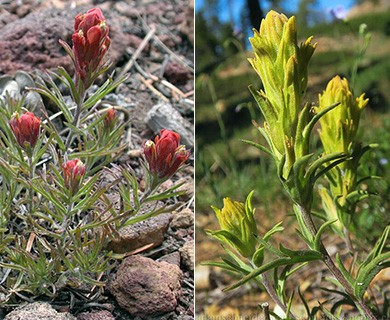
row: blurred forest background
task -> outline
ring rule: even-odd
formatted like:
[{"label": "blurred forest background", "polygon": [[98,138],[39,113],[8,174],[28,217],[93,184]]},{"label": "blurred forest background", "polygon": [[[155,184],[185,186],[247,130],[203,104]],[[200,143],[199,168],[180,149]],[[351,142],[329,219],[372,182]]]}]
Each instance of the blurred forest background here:
[{"label": "blurred forest background", "polygon": [[[297,19],[299,42],[311,35],[318,44],[310,64],[307,100],[316,104],[319,95],[332,77],[338,74],[347,78],[352,83],[355,97],[364,91],[370,100],[361,121],[359,135],[364,144],[378,143],[379,147],[364,157],[364,164],[360,169],[361,176],[372,175],[383,177],[366,185],[375,195],[359,205],[355,227],[358,231],[356,241],[360,246],[371,245],[390,221],[390,187],[390,0],[346,0],[342,1],[304,0],[289,1],[277,0],[199,0],[196,5],[195,29],[196,37],[196,204],[197,314],[222,315],[221,306],[229,302],[230,308],[244,307],[243,298],[247,292],[236,293],[228,297],[215,290],[227,281],[224,275],[215,275],[219,272],[198,265],[203,260],[217,259],[222,254],[219,246],[205,236],[204,229],[217,229],[217,223],[210,205],[221,208],[223,197],[229,197],[243,202],[250,191],[255,190],[254,200],[260,228],[265,230],[276,223],[283,220],[287,229],[283,236],[288,237],[288,226],[291,225],[291,235],[295,227],[291,218],[291,206],[277,178],[273,163],[267,155],[240,141],[244,139],[266,144],[252,124],[252,119],[261,125],[264,121],[257,106],[248,89],[249,84],[261,89],[261,82],[246,59],[253,55],[247,38],[253,36],[252,26],[258,29],[262,18],[271,8],[288,16],[295,15]],[[257,294],[251,304],[255,306],[260,302]],[[312,140],[313,146],[319,146],[318,136]]]}]

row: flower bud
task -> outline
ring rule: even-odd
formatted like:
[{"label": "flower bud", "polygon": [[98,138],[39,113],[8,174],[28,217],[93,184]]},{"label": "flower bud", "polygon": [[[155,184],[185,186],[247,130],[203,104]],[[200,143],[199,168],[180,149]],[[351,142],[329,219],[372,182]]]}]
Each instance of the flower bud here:
[{"label": "flower bud", "polygon": [[[367,104],[369,100],[364,98],[364,93],[355,99],[348,84],[347,79],[336,76],[328,84],[325,91],[319,95],[319,105],[316,109],[317,113],[335,103],[341,103],[337,107],[323,115],[320,119],[321,128],[320,133],[320,138],[326,154],[330,154],[336,152],[342,152],[351,156],[350,159],[339,164],[328,173],[328,177],[330,177],[330,196],[326,190],[320,192],[324,208],[330,219],[334,219],[337,214],[339,220],[333,227],[342,230],[342,226],[348,225],[350,220],[351,212],[354,212],[357,202],[352,200],[348,201],[348,197],[356,192],[357,186],[357,170],[362,149],[360,144],[356,140],[356,136],[362,111]],[[332,200],[336,198],[337,204],[331,205]]]},{"label": "flower bud", "polygon": [[15,113],[9,122],[11,128],[19,144],[23,149],[32,151],[31,150],[35,145],[38,139],[40,128],[40,119],[31,112],[27,112],[21,116],[17,113]]},{"label": "flower bud", "polygon": [[188,150],[186,150],[184,145],[179,145],[180,139],[180,135],[164,128],[160,133],[161,136],[156,136],[154,141],[150,140],[146,141],[143,146],[145,157],[149,165],[149,169],[152,174],[160,179],[168,178],[174,174],[185,161],[189,158],[190,154]]},{"label": "flower bud", "polygon": [[315,111],[320,111],[329,106],[335,103],[341,103],[337,107],[324,115],[320,120],[321,128],[320,137],[326,153],[339,152],[348,152],[348,150],[355,139],[360,120],[360,116],[363,109],[368,104],[368,99],[364,99],[364,94],[363,94],[356,98],[354,98],[346,78],[341,79],[339,76],[335,76],[328,84],[325,91],[319,95],[319,106]]},{"label": "flower bud", "polygon": [[[251,259],[256,251],[257,241],[255,237],[257,233],[257,229],[254,217],[254,210],[251,205],[251,193],[248,197],[245,204],[243,203],[234,201],[229,198],[224,198],[223,202],[224,204],[223,208],[219,209],[215,207],[212,207],[217,217],[221,229],[216,231],[209,231],[213,236],[235,248],[244,257]],[[262,263],[258,261],[260,265]]]},{"label": "flower bud", "polygon": [[70,190],[72,195],[76,194],[79,189],[81,179],[85,174],[86,169],[82,161],[78,159],[74,159],[66,162],[62,165],[63,170],[63,174],[65,186],[68,190]]},{"label": "flower bud", "polygon": [[74,32],[72,36],[73,48],[72,48],[75,58],[75,64],[77,76],[85,83],[88,83],[92,75],[100,65],[104,56],[110,45],[110,39],[108,35],[109,29],[106,25],[105,19],[100,9],[98,7],[90,10],[85,14],[80,14],[76,16],[74,26]]},{"label": "flower bud", "polygon": [[111,130],[113,127],[115,123],[117,111],[113,108],[109,108],[106,112],[104,118],[103,123],[104,121],[104,127]]}]

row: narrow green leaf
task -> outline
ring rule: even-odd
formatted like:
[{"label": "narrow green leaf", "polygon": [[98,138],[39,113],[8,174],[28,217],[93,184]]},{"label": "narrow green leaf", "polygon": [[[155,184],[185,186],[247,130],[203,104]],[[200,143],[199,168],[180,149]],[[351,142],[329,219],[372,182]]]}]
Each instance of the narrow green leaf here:
[{"label": "narrow green leaf", "polygon": [[84,102],[83,110],[84,109],[88,109],[94,105],[105,96],[112,91],[122,83],[128,78],[128,75],[124,75],[124,76],[119,78],[114,81],[110,78],[90,97]]},{"label": "narrow green leaf", "polygon": [[325,164],[331,161],[343,159],[344,160],[346,160],[348,156],[344,153],[338,152],[334,152],[336,153],[327,154],[320,157],[311,164],[305,174],[305,177],[309,178],[309,179],[315,176],[316,171]]},{"label": "narrow green leaf", "polygon": [[339,253],[337,253],[336,256],[336,263],[339,269],[343,275],[345,279],[349,282],[350,285],[353,285],[354,281],[354,280],[351,275],[345,267],[342,261],[341,260]]},{"label": "narrow green leaf", "polygon": [[222,258],[222,261],[226,263],[228,265],[235,269],[235,271],[245,275],[247,275],[250,271],[247,270],[243,268],[231,261],[225,258]]},{"label": "narrow green leaf", "polygon": [[321,237],[323,233],[326,229],[328,227],[337,221],[339,220],[335,219],[334,220],[330,220],[321,225],[316,234],[315,237],[314,242],[315,248],[319,253],[321,250]]},{"label": "narrow green leaf", "polygon": [[242,142],[247,143],[247,144],[252,146],[262,151],[271,156],[273,156],[272,152],[267,148],[263,146],[252,141],[248,140],[241,139]]},{"label": "narrow green leaf", "polygon": [[381,254],[386,244],[387,240],[389,236],[390,230],[390,225],[389,225],[387,226],[386,226],[381,236],[377,241],[373,249],[367,257],[366,260],[368,262],[372,260],[378,256],[380,254]]},{"label": "narrow green leaf", "polygon": [[273,226],[268,232],[267,231],[263,237],[264,242],[265,241],[268,241],[272,235],[278,232],[282,232],[284,229],[285,228],[281,226],[283,222],[284,221],[282,221]]},{"label": "narrow green leaf", "polygon": [[177,207],[176,205],[172,205],[174,206],[166,207],[165,206],[159,209],[134,217],[126,221],[123,226],[127,226],[132,225],[139,222],[143,221],[147,219],[158,215],[164,213],[170,213],[174,211]]},{"label": "narrow green leaf", "polygon": [[298,287],[298,294],[302,302],[308,316],[308,319],[310,319],[310,309],[306,300],[300,289],[299,285]]},{"label": "narrow green leaf", "polygon": [[230,286],[223,289],[223,291],[228,291],[236,288],[255,278],[265,272],[284,265],[288,265],[310,261],[318,260],[321,259],[318,253],[313,254],[314,251],[308,251],[308,254],[305,255],[286,258],[279,258],[261,266],[242,278],[241,280]]},{"label": "narrow green leaf", "polygon": [[298,234],[300,234],[302,239],[308,244],[310,248],[314,248],[314,238],[310,231],[307,227],[303,218],[303,216],[300,210],[298,205],[294,204],[293,209],[299,225],[300,229]]},{"label": "narrow green leaf", "polygon": [[224,262],[206,261],[199,263],[204,266],[211,266],[220,268],[226,270],[236,272],[240,272],[236,270],[238,269],[232,267]]},{"label": "narrow green leaf", "polygon": [[355,281],[354,288],[355,293],[358,298],[362,299],[363,296],[369,285],[376,275],[383,269],[390,267],[390,252],[387,252],[376,257],[362,269],[360,271]]},{"label": "narrow green leaf", "polygon": [[327,308],[322,305],[324,304],[320,304],[322,303],[318,301],[318,302],[320,306],[321,311],[330,319],[328,320],[338,320],[330,311],[326,309]]},{"label": "narrow green leaf", "polygon": [[320,119],[321,117],[339,105],[340,105],[340,102],[337,102],[323,109],[314,116],[306,126],[304,130],[303,129],[303,134],[304,140],[308,140],[311,134],[311,132],[315,125]]}]

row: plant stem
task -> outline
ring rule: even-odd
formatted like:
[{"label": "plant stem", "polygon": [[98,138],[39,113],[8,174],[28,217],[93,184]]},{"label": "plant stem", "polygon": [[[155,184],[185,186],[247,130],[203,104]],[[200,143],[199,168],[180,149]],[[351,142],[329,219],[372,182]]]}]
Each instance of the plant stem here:
[{"label": "plant stem", "polygon": [[270,320],[269,308],[269,304],[267,303],[262,303],[260,306],[262,309],[264,313],[264,319],[266,320]]},{"label": "plant stem", "polygon": [[30,185],[29,190],[29,199],[28,210],[31,215],[33,212],[33,201],[34,193],[32,185],[32,181],[34,177],[35,173],[35,167],[33,164],[32,156],[28,156],[29,174]]},{"label": "plant stem", "polygon": [[[376,318],[371,311],[364,301],[364,299],[360,300],[355,296],[353,287],[337,267],[327,251],[322,241],[320,241],[320,251],[323,257],[323,261],[339,282],[344,288],[346,292],[352,299],[361,313],[367,317],[365,319],[376,320]],[[317,231],[311,216],[310,211],[311,210],[297,203],[297,206],[302,215],[305,224],[314,238],[317,232]]]},{"label": "plant stem", "polygon": [[65,245],[66,235],[69,224],[70,218],[70,214],[74,207],[74,205],[73,196],[70,197],[69,202],[66,215],[65,214],[64,220],[61,226],[61,228],[63,231],[62,244]]},{"label": "plant stem", "polygon": [[[266,274],[265,273],[261,275],[262,280],[261,281],[261,282],[266,290],[267,292],[275,303],[281,308],[286,315],[287,317],[287,308],[283,302],[281,301],[274,288],[270,282]],[[289,318],[290,319],[295,320],[296,318],[290,311],[288,316]]]},{"label": "plant stem", "polygon": [[[258,278],[262,278],[260,279],[256,279],[257,282],[262,284],[271,298],[283,311],[287,316],[287,308],[278,295],[274,287],[271,283],[268,277],[267,272],[265,272]],[[293,320],[297,319],[296,318],[290,311],[289,314],[289,318]],[[251,262],[252,263],[250,263],[253,268],[257,267]]]},{"label": "plant stem", "polygon": [[[80,123],[80,118],[83,105],[84,104],[85,94],[86,93],[84,88],[82,84],[79,94],[79,98],[77,101],[76,106],[77,104],[76,109],[72,125],[76,127],[78,127]],[[66,154],[68,150],[73,141],[74,135],[73,129],[72,131],[71,127],[67,137],[65,145]]]},{"label": "plant stem", "polygon": [[155,176],[153,176],[152,179],[150,186],[148,186],[148,188],[142,195],[139,200],[140,203],[142,204],[143,201],[150,195],[157,190],[157,188],[166,180],[162,181]]}]

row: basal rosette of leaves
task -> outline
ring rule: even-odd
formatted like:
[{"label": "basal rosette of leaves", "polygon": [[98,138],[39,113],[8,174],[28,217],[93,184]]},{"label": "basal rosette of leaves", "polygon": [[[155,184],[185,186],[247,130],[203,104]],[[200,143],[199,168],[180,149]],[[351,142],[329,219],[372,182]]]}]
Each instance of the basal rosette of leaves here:
[{"label": "basal rosette of leaves", "polygon": [[[57,72],[47,72],[44,78],[36,78],[36,87],[30,89],[49,99],[58,108],[54,112],[44,109],[31,112],[24,107],[23,100],[8,95],[0,99],[0,275],[0,305],[16,303],[43,295],[54,298],[63,290],[77,290],[81,287],[89,292],[84,297],[94,298],[98,296],[116,259],[124,257],[107,250],[108,243],[119,236],[118,232],[121,228],[144,220],[164,212],[170,212],[175,208],[161,203],[170,198],[185,193],[177,190],[181,184],[175,184],[167,190],[160,191],[159,187],[164,180],[154,176],[147,159],[141,163],[143,177],[137,176],[132,168],[125,166],[115,166],[115,172],[109,168],[121,154],[126,146],[122,144],[124,130],[128,123],[121,120],[120,114],[127,111],[119,107],[103,108],[100,102],[102,98],[126,80],[127,76],[114,80],[111,76],[93,93],[90,88],[98,76],[103,75],[110,65],[105,59],[109,43],[107,23],[100,9],[96,8],[76,17],[73,49],[63,41],[61,43],[75,64],[75,78],[60,66]],[[190,154],[183,146],[176,150],[180,141],[179,134],[166,130],[167,134],[176,136],[176,141],[168,143],[170,152],[164,154],[165,158],[156,158],[154,162],[164,161],[163,166],[172,165],[168,158],[176,161],[169,171],[169,177],[184,165]],[[121,206],[115,206],[106,195],[114,189],[118,190]],[[69,90],[72,100],[69,104],[60,89],[59,81]],[[143,178],[147,184],[141,187],[138,182]],[[103,183],[104,178],[109,175],[113,178]],[[177,161],[177,151],[181,157]],[[97,54],[90,54],[89,49]]]}]

